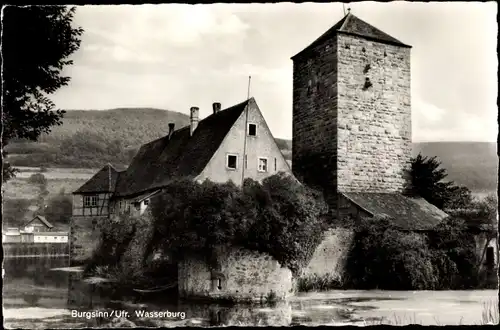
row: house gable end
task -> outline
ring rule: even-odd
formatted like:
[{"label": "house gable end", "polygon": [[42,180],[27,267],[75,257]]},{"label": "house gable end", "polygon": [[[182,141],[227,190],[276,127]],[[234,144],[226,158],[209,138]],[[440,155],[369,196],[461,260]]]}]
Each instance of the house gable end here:
[{"label": "house gable end", "polygon": [[[248,106],[239,116],[233,124],[215,152],[201,173],[196,178],[197,182],[207,179],[220,183],[232,181],[236,184],[241,184],[243,177],[259,180],[278,172],[282,172],[291,173],[291,170],[272,135],[263,116],[254,99],[252,97],[248,102]],[[266,171],[258,171],[258,165],[259,159],[265,160],[266,164]],[[228,157],[233,157],[236,156],[236,168],[228,167]],[[248,124],[255,125],[255,135],[249,135]]]}]

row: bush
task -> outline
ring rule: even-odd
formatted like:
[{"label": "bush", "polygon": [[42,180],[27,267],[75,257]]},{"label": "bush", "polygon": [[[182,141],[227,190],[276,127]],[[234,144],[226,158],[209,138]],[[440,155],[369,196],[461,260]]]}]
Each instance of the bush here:
[{"label": "bush", "polygon": [[464,289],[477,287],[477,262],[474,239],[468,231],[462,220],[450,218],[439,225],[436,229],[428,235],[417,233],[400,231],[392,227],[388,221],[377,219],[369,219],[362,222],[356,233],[354,246],[349,253],[346,264],[347,282],[348,287],[360,289],[407,290]]},{"label": "bush", "polygon": [[34,173],[29,177],[28,182],[31,184],[39,185],[44,186],[47,184],[47,180],[45,176],[41,173]]},{"label": "bush", "polygon": [[44,215],[49,221],[58,223],[63,224],[69,224],[72,214],[72,201],[71,197],[63,195],[64,194],[60,194],[53,197],[48,201],[48,205],[44,210]]},{"label": "bush", "polygon": [[301,292],[318,291],[326,291],[336,289],[343,289],[343,284],[340,278],[330,275],[332,274],[327,274],[320,276],[316,274],[306,276],[302,276],[297,279],[296,286],[297,291]]}]

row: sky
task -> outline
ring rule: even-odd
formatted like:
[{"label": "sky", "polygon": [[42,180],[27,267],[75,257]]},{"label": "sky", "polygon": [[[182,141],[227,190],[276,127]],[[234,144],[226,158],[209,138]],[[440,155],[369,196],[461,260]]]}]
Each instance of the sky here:
[{"label": "sky", "polygon": [[[280,138],[292,139],[292,64],[291,57],[307,46],[344,16],[342,3],[269,4],[151,5],[79,6],[73,23],[85,29],[80,49],[72,56],[75,65],[63,69],[72,78],[70,84],[56,92],[52,97],[58,108],[101,110],[122,107],[149,107],[172,110],[188,114],[191,106],[199,106],[201,119],[212,114],[212,102],[221,102],[223,109],[247,99],[248,76],[251,75],[250,93],[256,100],[274,136]],[[405,43],[411,45],[412,138],[414,142],[431,141],[496,141],[498,128],[497,119],[497,33],[497,2],[447,2],[423,3],[398,1],[389,3],[363,2],[344,4],[354,15]]]}]

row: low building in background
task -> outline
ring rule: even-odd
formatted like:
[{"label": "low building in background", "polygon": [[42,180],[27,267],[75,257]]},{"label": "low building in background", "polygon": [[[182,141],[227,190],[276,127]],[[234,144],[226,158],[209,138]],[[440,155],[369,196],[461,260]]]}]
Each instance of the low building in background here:
[{"label": "low building in background", "polygon": [[68,243],[68,232],[64,231],[56,231],[54,226],[43,216],[37,215],[20,229],[16,227],[9,228],[2,234],[2,243]]}]

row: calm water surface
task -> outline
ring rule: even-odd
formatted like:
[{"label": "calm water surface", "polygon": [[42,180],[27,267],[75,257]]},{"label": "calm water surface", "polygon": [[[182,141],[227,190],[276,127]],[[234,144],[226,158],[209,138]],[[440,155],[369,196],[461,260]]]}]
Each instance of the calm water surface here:
[{"label": "calm water surface", "polygon": [[[79,268],[68,268],[69,260],[65,258],[25,258],[4,260],[3,314],[5,328],[69,328],[109,326],[118,327],[138,325],[167,327],[172,326],[268,325],[283,326],[299,324],[311,326],[316,325],[363,325],[376,324],[381,322],[393,324],[481,324],[484,304],[498,304],[498,290],[468,291],[420,291],[416,292],[402,291],[335,291],[299,294],[288,302],[271,307],[226,306],[214,304],[209,305],[179,302],[173,297],[167,295],[154,298],[135,295],[124,296],[120,293],[111,294],[99,286],[82,281]],[[111,322],[111,317],[98,317],[91,315],[87,318],[84,312],[103,311],[118,313],[123,310],[129,313],[129,317]],[[176,317],[137,317],[136,312],[179,312]],[[81,312],[75,316],[75,311]]]}]

